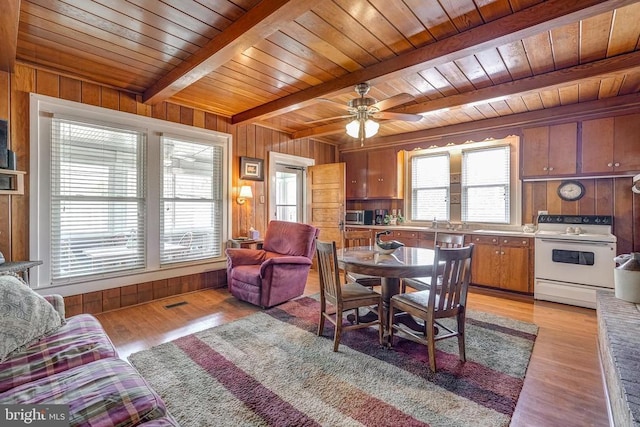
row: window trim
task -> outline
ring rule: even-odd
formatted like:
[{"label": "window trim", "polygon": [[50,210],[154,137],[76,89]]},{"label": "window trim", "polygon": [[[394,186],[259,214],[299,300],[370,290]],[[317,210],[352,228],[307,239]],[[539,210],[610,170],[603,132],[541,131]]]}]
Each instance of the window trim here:
[{"label": "window trim", "polygon": [[190,138],[216,142],[223,147],[223,196],[224,204],[221,235],[225,240],[230,237],[232,226],[231,176],[232,170],[232,135],[220,132],[80,103],[32,93],[30,97],[30,153],[29,238],[30,258],[43,261],[42,265],[30,274],[31,286],[42,293],[55,292],[65,296],[199,273],[226,268],[226,256],[171,265],[160,266],[159,246],[159,209],[160,185],[147,185],[147,262],[143,272],[125,272],[121,275],[100,279],[69,281],[63,284],[51,285],[48,273],[51,261],[48,246],[50,242],[50,220],[47,215],[50,210],[48,178],[51,172],[50,165],[51,150],[47,143],[50,129],[40,123],[41,118],[51,118],[53,114],[71,116],[106,124],[145,130],[147,137],[147,183],[160,182],[161,171],[160,134],[183,135]]}]

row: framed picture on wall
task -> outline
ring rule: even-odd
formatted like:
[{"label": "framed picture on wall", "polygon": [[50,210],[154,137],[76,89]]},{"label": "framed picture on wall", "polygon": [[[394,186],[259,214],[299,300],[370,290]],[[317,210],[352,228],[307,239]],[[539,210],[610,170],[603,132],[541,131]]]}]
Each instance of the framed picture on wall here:
[{"label": "framed picture on wall", "polygon": [[240,157],[240,179],[260,181],[264,181],[264,167],[263,160],[261,159],[246,157]]}]

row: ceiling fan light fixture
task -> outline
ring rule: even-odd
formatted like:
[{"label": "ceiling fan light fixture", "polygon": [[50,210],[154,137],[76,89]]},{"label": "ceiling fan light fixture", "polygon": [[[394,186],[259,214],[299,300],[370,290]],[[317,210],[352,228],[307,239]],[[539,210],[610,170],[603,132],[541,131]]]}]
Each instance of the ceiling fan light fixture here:
[{"label": "ceiling fan light fixture", "polygon": [[346,124],[346,133],[350,136],[354,138],[359,138],[360,122],[357,118]]},{"label": "ceiling fan light fixture", "polygon": [[368,138],[373,136],[377,134],[379,129],[379,123],[371,119],[367,119],[364,124],[365,132],[365,138]]}]

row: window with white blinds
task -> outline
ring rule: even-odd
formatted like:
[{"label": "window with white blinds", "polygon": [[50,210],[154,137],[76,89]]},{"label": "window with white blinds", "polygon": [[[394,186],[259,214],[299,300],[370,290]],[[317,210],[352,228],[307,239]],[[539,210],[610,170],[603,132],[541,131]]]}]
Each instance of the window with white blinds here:
[{"label": "window with white blinds", "polygon": [[51,122],[51,182],[50,204],[51,226],[51,281],[55,283],[77,277],[103,275],[107,273],[140,269],[145,267],[145,174],[144,135],[137,131],[99,125],[61,118],[53,118]]},{"label": "window with white blinds", "polygon": [[429,155],[419,155],[411,157],[411,221],[423,221],[442,220],[449,220],[450,162],[448,153],[443,154]]},{"label": "window with white blinds", "polygon": [[462,173],[461,186],[462,220],[466,222],[475,222],[509,224],[510,220],[510,145],[495,147],[462,151]]},{"label": "window with white blinds", "polygon": [[222,254],[222,244],[223,176],[223,151],[221,147],[208,144],[164,135],[161,139],[163,157],[162,178],[162,193],[160,211],[160,261],[161,265],[184,261],[215,257]]}]

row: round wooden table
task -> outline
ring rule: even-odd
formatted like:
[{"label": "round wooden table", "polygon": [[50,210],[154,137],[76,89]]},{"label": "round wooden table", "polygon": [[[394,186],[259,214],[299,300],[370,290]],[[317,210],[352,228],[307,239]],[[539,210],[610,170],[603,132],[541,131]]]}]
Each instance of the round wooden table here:
[{"label": "round wooden table", "polygon": [[[383,323],[386,337],[390,328],[389,309],[391,297],[399,293],[400,278],[422,277],[431,276],[433,270],[434,250],[430,249],[411,247],[401,247],[395,250],[391,255],[378,254],[372,246],[360,246],[358,247],[342,248],[337,251],[338,263],[340,267],[351,272],[373,276],[381,277],[381,292],[383,303]],[[410,317],[402,319],[403,323],[408,323],[414,330],[422,327],[414,322]]]}]

